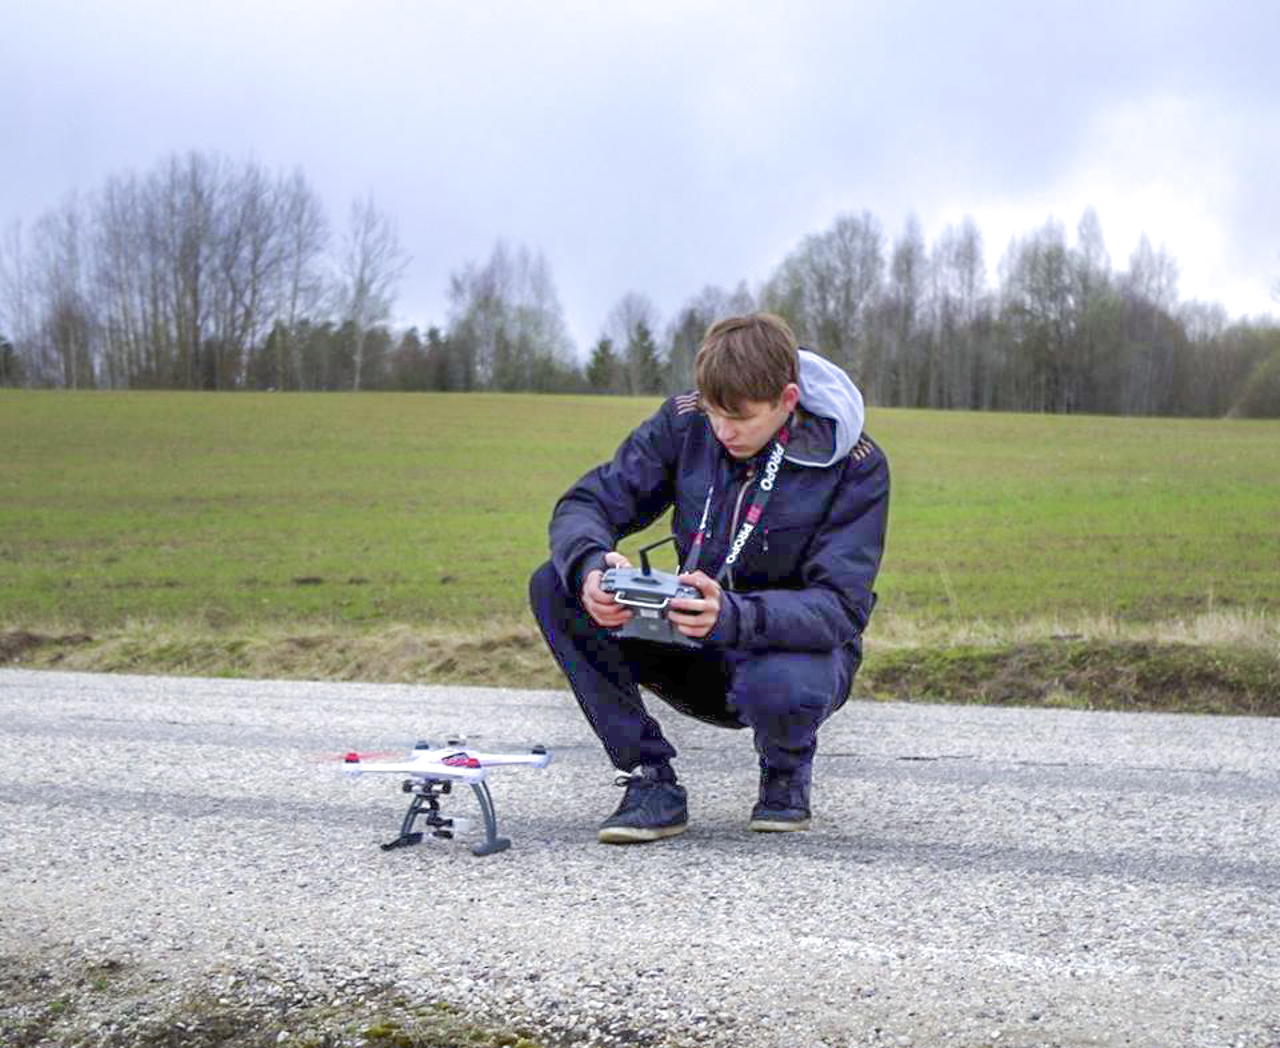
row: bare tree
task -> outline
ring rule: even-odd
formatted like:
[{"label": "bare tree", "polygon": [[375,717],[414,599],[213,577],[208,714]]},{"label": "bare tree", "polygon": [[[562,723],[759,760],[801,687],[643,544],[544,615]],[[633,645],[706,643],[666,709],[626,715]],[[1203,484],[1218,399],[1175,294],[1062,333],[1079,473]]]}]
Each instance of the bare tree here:
[{"label": "bare tree", "polygon": [[276,321],[284,325],[284,346],[273,365],[279,387],[297,371],[293,337],[304,310],[317,308],[318,259],[326,244],[323,211],[300,174],[277,181],[252,162],[234,168],[218,158],[195,154],[173,158],[143,178],[130,174],[109,178],[92,209],[92,297],[102,335],[105,370],[112,385],[237,387],[243,384],[249,355],[262,346]]},{"label": "bare tree", "polygon": [[676,393],[693,388],[694,383],[694,359],[707,330],[718,321],[727,317],[745,315],[755,310],[756,303],[744,280],[731,293],[710,284],[680,308],[666,333],[666,373],[665,382],[668,393]]},{"label": "bare tree", "polygon": [[187,388],[214,388],[215,378],[206,350],[212,306],[213,250],[219,177],[224,165],[220,158],[192,152],[184,158],[173,157],[164,171],[152,180],[160,201],[166,267],[170,278],[170,301],[176,338],[176,366],[179,383]]},{"label": "bare tree", "polygon": [[37,335],[36,305],[21,222],[15,219],[6,229],[0,241],[0,318],[12,340],[14,354],[21,361],[28,380],[38,385],[52,384],[55,380],[49,362],[44,359],[42,346]]},{"label": "bare tree", "polygon": [[884,402],[889,388],[895,392],[894,402],[908,407],[937,403],[939,375],[937,365],[930,357],[931,347],[936,344],[926,323],[926,304],[931,278],[931,265],[918,219],[912,214],[907,220],[902,234],[894,244],[890,261],[882,339],[873,342],[863,377],[864,384],[873,402]]},{"label": "bare tree", "polygon": [[233,388],[240,384],[251,348],[264,340],[276,310],[285,270],[286,248],[276,190],[266,173],[258,165],[248,164],[227,174],[219,186],[213,242],[213,256],[216,272],[213,288],[212,340],[214,360],[212,366],[216,388]]},{"label": "bare tree", "polygon": [[43,306],[40,322],[40,335],[59,368],[60,385],[72,389],[96,386],[93,339],[94,321],[86,294],[84,224],[82,209],[73,197],[57,210],[46,214],[37,222],[34,232],[33,256],[35,285]]},{"label": "bare tree", "polygon": [[[177,159],[173,159],[143,178],[131,173],[110,178],[96,200],[94,210],[94,272],[95,300],[104,337],[107,368],[112,384],[148,387],[188,386],[196,369],[194,360],[179,364],[180,280],[174,269],[177,257],[172,227],[181,192],[173,183]],[[193,338],[203,339],[203,331],[185,333],[188,356],[192,353]],[[189,255],[197,260],[208,251],[189,251]]]},{"label": "bare tree", "polygon": [[154,341],[149,337],[145,320],[148,295],[143,275],[146,262],[146,241],[136,177],[108,179],[96,203],[94,211],[94,283],[99,322],[104,333],[106,367],[109,385],[155,384]]},{"label": "bare tree", "polygon": [[561,305],[549,263],[542,253],[538,252],[521,267],[523,274],[515,313],[514,342],[521,360],[527,362],[527,384],[523,387],[537,391],[549,391],[563,387],[563,374],[576,370],[574,345],[568,335]]},{"label": "bare tree", "polygon": [[1014,365],[1006,371],[1012,401],[1034,411],[1072,410],[1068,349],[1072,320],[1070,267],[1065,231],[1061,223],[1051,218],[1041,229],[1012,243],[1002,262],[1002,320]]},{"label": "bare tree", "polygon": [[966,216],[959,226],[947,226],[934,245],[931,264],[935,334],[941,371],[939,406],[962,407],[991,407],[994,400],[994,370],[990,358],[991,348],[984,337],[991,325],[982,236],[972,218]]},{"label": "bare tree", "polygon": [[1126,413],[1152,414],[1157,412],[1175,379],[1176,333],[1171,330],[1171,314],[1177,304],[1178,266],[1163,244],[1157,250],[1144,232],[1130,258],[1129,269],[1122,280],[1127,315],[1126,354],[1127,372],[1123,381],[1124,398],[1119,410]]},{"label": "bare tree", "polygon": [[[0,239],[0,382],[63,387],[364,388],[391,381],[420,388],[578,390],[585,388],[546,258],[498,243],[486,263],[468,264],[451,276],[448,336],[432,326],[425,339],[386,330],[394,293],[407,261],[390,220],[367,199],[356,202],[337,258],[329,258],[325,212],[299,171],[286,179],[209,154],[170,155],[148,172],[112,176],[98,192],[50,210],[28,226],[13,222]],[[988,289],[981,235],[972,220],[945,229],[929,251],[914,218],[886,252],[880,225],[868,212],[839,216],[828,230],[803,238],[761,288],[759,305],[788,317],[803,342],[845,364],[877,402],[932,406],[1175,414],[1268,413],[1277,402],[1276,323],[1268,318],[1232,323],[1220,305],[1178,302],[1178,264],[1144,235],[1122,274],[1113,274],[1100,221],[1091,207],[1081,216],[1072,245],[1056,220],[1012,242],[999,265],[999,298]],[[629,293],[614,307],[590,368],[592,387],[641,392],[690,388],[694,355],[707,328],[719,318],[758,307],[744,284],[731,293],[709,286],[686,302],[657,342],[658,313],[646,295]]]},{"label": "bare tree", "polygon": [[450,301],[451,317],[447,341],[453,369],[461,375],[460,385],[453,382],[454,388],[471,388],[475,385],[502,390],[563,388],[570,373],[575,371],[572,343],[567,334],[563,313],[547,258],[522,246],[513,251],[498,241],[485,265],[470,263],[450,277]]},{"label": "bare tree", "polygon": [[1148,236],[1143,232],[1131,257],[1126,282],[1127,291],[1165,311],[1172,310],[1177,303],[1178,293],[1179,267],[1163,243],[1158,249],[1154,248]]},{"label": "bare tree", "polygon": [[621,347],[621,353],[626,393],[640,395],[656,392],[661,388],[661,356],[653,337],[660,322],[657,308],[648,296],[635,292],[628,292],[615,304],[606,321],[604,335],[616,346]]},{"label": "bare tree", "polygon": [[369,334],[374,326],[389,319],[398,284],[410,258],[401,246],[392,220],[378,209],[370,196],[353,202],[339,260],[338,311],[343,321],[352,325],[355,340],[353,390],[361,389],[365,350]]},{"label": "bare tree", "polygon": [[283,328],[275,364],[275,384],[278,389],[291,388],[297,384],[292,377],[299,374],[296,339],[298,326],[303,317],[318,308],[324,289],[323,275],[319,264],[329,240],[328,224],[319,200],[299,171],[279,185],[278,196],[282,234],[284,239],[284,270],[281,297],[276,307],[276,315]]},{"label": "bare tree", "polygon": [[1107,250],[1100,221],[1095,210],[1088,206],[1078,223],[1076,242],[1070,257],[1074,317],[1070,351],[1074,387],[1073,401],[1075,408],[1096,411],[1119,389],[1118,367],[1120,354],[1116,349],[1123,341],[1121,304],[1112,278],[1110,256]]},{"label": "bare tree", "polygon": [[1221,304],[1192,301],[1181,304],[1178,311],[1178,319],[1189,341],[1199,378],[1189,393],[1187,409],[1192,415],[1219,416],[1229,411],[1238,385],[1243,376],[1235,374],[1229,354],[1223,351],[1223,346],[1230,323],[1226,309]]},{"label": "bare tree", "polygon": [[316,308],[317,265],[325,244],[323,212],[299,173],[290,180],[274,180],[254,163],[234,167],[216,156],[195,153],[169,157],[149,173],[112,176],[83,207],[76,201],[43,215],[24,239],[22,227],[13,225],[0,245],[0,304],[30,382],[76,387],[84,384],[236,388],[243,386],[249,356],[262,347],[277,320],[285,325],[285,349],[275,367],[281,375],[291,367],[291,339],[304,311]]},{"label": "bare tree", "polygon": [[499,240],[494,246],[486,264],[467,263],[461,271],[451,274],[449,294],[451,315],[448,338],[453,354],[450,388],[465,390],[492,384],[500,351],[500,340],[505,339],[507,301],[512,292],[513,281],[510,254],[505,244]]},{"label": "bare tree", "polygon": [[859,215],[841,215],[827,232],[806,237],[795,251],[785,259],[761,291],[762,306],[787,317],[800,338],[849,369],[855,380],[862,380],[869,335],[869,320],[880,294],[884,271],[883,236],[879,221],[866,210]]}]

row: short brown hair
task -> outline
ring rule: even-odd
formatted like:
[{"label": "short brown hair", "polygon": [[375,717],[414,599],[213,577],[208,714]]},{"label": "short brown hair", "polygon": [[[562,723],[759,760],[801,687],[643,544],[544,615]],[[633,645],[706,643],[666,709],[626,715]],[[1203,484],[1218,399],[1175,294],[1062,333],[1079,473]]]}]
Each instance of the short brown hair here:
[{"label": "short brown hair", "polygon": [[786,321],[772,313],[755,313],[721,320],[709,329],[695,357],[694,368],[696,385],[703,402],[735,412],[744,401],[777,402],[787,385],[798,381],[797,339]]}]

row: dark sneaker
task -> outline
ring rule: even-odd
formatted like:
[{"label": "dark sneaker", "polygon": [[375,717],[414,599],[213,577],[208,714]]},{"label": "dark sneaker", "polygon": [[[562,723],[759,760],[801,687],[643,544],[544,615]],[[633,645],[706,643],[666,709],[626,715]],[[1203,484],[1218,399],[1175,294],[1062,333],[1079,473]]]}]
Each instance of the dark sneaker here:
[{"label": "dark sneaker", "polygon": [[597,839],[603,843],[621,844],[647,842],[681,834],[687,827],[687,797],[685,788],[677,784],[669,766],[660,769],[646,768],[637,774],[620,776],[615,780],[617,785],[626,787],[626,791],[618,809],[601,824]]},{"label": "dark sneaker", "polygon": [[753,808],[749,825],[750,830],[760,832],[783,832],[805,830],[810,827],[811,817],[809,803],[810,768],[806,767],[789,772],[772,771],[762,766],[760,777],[759,799]]}]

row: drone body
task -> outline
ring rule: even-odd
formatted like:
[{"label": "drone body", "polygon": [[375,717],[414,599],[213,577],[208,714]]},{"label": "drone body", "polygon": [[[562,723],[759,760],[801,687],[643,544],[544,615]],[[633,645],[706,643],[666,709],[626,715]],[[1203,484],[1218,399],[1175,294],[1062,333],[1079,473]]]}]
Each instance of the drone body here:
[{"label": "drone body", "polygon": [[488,769],[522,764],[544,769],[552,759],[544,746],[535,746],[529,753],[515,754],[486,753],[467,748],[458,740],[450,740],[445,747],[434,748],[426,741],[419,741],[406,759],[399,761],[366,761],[357,753],[348,753],[343,761],[345,773],[353,778],[365,773],[394,774],[404,776],[402,791],[414,795],[398,837],[381,848],[388,850],[420,843],[424,838],[423,832],[412,830],[417,818],[424,818],[434,837],[448,839],[468,821],[440,815],[439,797],[450,795],[454,782],[469,784],[476,796],[485,822],[486,839],[472,848],[476,856],[494,854],[510,848],[510,839],[497,836],[496,815],[486,780]]}]

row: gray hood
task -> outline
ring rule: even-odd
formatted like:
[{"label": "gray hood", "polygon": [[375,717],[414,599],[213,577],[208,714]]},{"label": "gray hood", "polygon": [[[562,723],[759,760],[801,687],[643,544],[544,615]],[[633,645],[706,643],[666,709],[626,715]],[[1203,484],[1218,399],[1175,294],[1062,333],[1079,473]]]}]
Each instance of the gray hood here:
[{"label": "gray hood", "polygon": [[830,466],[848,456],[861,437],[864,419],[864,404],[862,395],[844,370],[810,350],[799,349],[800,407],[810,418],[802,417],[788,446],[785,458],[798,465],[816,467]]}]

